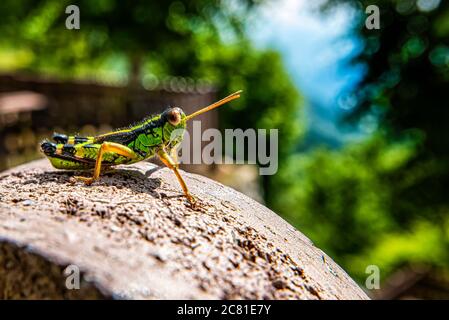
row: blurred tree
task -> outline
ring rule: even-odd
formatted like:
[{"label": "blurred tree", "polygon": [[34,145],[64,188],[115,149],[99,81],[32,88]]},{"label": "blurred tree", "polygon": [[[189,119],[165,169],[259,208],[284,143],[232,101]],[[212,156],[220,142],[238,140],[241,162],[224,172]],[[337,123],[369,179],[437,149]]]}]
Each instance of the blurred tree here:
[{"label": "blurred tree", "polygon": [[[365,63],[368,67],[366,76],[355,92],[359,102],[351,115],[352,119],[359,119],[365,115],[375,116],[384,130],[388,130],[389,138],[394,139],[406,135],[417,129],[424,137],[422,147],[408,165],[407,171],[416,171],[426,163],[432,163],[432,171],[428,171],[403,194],[410,204],[397,206],[394,211],[404,219],[408,219],[410,207],[433,207],[437,213],[440,205],[447,206],[447,198],[444,191],[449,182],[449,138],[447,124],[449,117],[449,102],[448,98],[449,76],[449,1],[413,0],[398,0],[394,1],[378,0],[376,1],[346,1],[362,10],[361,18],[356,30],[365,42],[365,49],[357,58],[357,62]],[[379,30],[368,30],[365,26],[364,8],[373,4],[379,6],[381,26]]]},{"label": "blurred tree", "polygon": [[[70,72],[82,62],[89,62],[92,58],[112,53],[124,55],[129,65],[131,83],[137,82],[143,61],[152,52],[162,55],[169,52],[172,57],[189,54],[193,57],[198,49],[192,46],[198,33],[207,34],[208,37],[218,37],[219,31],[216,22],[220,20],[234,34],[243,36],[242,29],[243,25],[241,16],[253,7],[253,0],[240,0],[236,3],[241,13],[238,15],[218,0],[168,1],[133,1],[132,5],[123,1],[115,0],[90,1],[86,0],[73,1],[37,0],[5,0],[0,3],[0,10],[5,14],[0,25],[3,41],[12,40],[18,46],[32,49],[34,60],[31,68],[50,66],[67,68],[66,72]],[[81,18],[81,30],[66,30],[65,21],[68,16],[65,12],[65,8],[73,3],[80,8]],[[189,74],[189,65],[184,65],[184,74]]]},{"label": "blurred tree", "polygon": [[[338,261],[360,279],[365,279],[365,267],[370,264],[380,265],[383,276],[405,263],[425,263],[436,266],[449,266],[449,201],[447,194],[449,183],[449,138],[447,124],[449,113],[449,1],[403,0],[389,1],[339,1],[329,0],[325,6],[327,10],[345,2],[350,4],[359,13],[354,30],[364,42],[364,49],[354,62],[366,64],[367,70],[364,79],[352,93],[358,103],[350,114],[349,120],[363,122],[369,119],[377,123],[378,129],[374,136],[359,145],[349,146],[338,151],[321,150],[292,158],[289,169],[282,173],[286,178],[294,176],[300,179],[301,185],[292,182],[282,187],[285,191],[275,204],[275,208],[286,214],[320,246],[330,251]],[[377,5],[380,9],[380,30],[368,30],[365,26],[365,8],[369,5]]]}]

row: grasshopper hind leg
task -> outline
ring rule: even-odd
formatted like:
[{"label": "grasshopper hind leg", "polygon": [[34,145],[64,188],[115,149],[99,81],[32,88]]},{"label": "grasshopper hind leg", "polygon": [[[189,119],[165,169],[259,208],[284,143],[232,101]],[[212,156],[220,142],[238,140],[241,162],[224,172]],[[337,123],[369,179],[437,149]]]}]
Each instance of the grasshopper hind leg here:
[{"label": "grasshopper hind leg", "polygon": [[99,178],[102,167],[102,164],[104,153],[109,152],[118,154],[128,158],[133,159],[137,157],[133,150],[123,145],[117,143],[111,142],[103,142],[98,152],[95,165],[94,172],[93,176],[91,177],[75,176],[75,178],[82,181],[87,185],[89,185],[97,179]]}]

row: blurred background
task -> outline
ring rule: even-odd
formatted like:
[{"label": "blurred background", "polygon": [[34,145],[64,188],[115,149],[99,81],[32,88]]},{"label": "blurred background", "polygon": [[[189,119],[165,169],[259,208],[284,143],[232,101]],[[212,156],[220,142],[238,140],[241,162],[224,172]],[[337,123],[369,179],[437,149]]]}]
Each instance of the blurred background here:
[{"label": "blurred background", "polygon": [[[411,298],[449,298],[449,129],[449,1],[438,0],[307,1],[303,0],[161,1],[135,1],[128,3],[117,0],[78,1],[34,0],[2,0],[0,9],[0,171],[40,157],[37,147],[39,141],[53,132],[96,134],[129,124],[149,114],[159,112],[169,105],[181,106],[190,111],[239,89],[245,90],[241,98],[228,106],[204,115],[202,128],[279,128],[279,172],[272,176],[259,176],[257,166],[241,165],[188,166],[187,170],[199,172],[236,188],[268,206],[303,232],[345,269],[374,298],[392,299]],[[380,30],[369,30],[365,27],[366,7],[375,3],[380,9]],[[65,7],[75,3],[80,9],[80,30],[67,30]],[[379,266],[381,281],[380,290],[365,288],[366,268],[371,265]]]}]

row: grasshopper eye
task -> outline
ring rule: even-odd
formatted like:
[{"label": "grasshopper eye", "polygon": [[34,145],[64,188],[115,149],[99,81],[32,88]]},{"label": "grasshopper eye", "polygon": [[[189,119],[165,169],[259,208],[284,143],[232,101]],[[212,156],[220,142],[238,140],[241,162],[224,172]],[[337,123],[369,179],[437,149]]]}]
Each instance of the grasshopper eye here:
[{"label": "grasshopper eye", "polygon": [[170,110],[167,115],[167,119],[170,124],[174,126],[178,125],[181,121],[181,115],[179,111],[175,109],[171,110]]}]

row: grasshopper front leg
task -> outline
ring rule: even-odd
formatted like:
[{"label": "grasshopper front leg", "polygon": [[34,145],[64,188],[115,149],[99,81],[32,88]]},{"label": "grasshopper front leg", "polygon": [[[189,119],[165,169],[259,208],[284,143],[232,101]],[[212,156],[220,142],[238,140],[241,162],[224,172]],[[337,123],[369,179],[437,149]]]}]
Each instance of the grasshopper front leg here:
[{"label": "grasshopper front leg", "polygon": [[113,152],[128,158],[133,159],[137,156],[134,151],[127,147],[123,145],[112,142],[102,142],[96,161],[93,177],[89,178],[80,176],[75,176],[75,178],[79,180],[84,181],[85,184],[89,185],[97,179],[98,179],[100,175],[101,167],[103,156],[105,152]]},{"label": "grasshopper front leg", "polygon": [[170,156],[164,149],[160,149],[157,153],[160,159],[169,169],[173,170],[183,190],[184,194],[190,203],[193,205],[196,203],[195,198],[191,195],[185,182],[180,174],[178,169],[178,165]]}]

